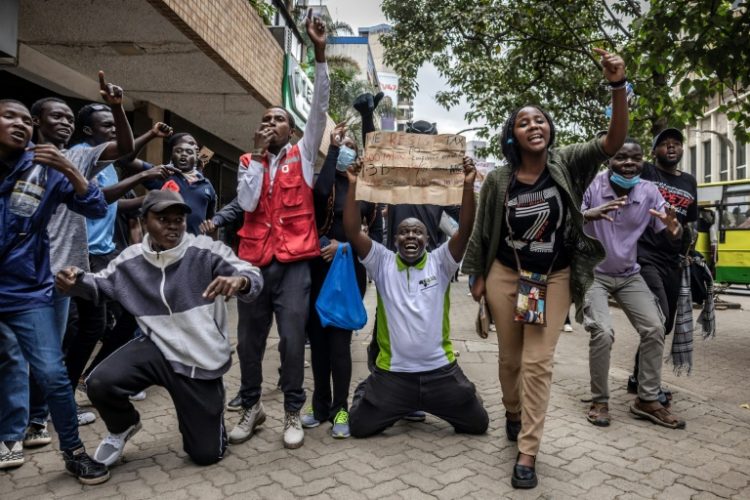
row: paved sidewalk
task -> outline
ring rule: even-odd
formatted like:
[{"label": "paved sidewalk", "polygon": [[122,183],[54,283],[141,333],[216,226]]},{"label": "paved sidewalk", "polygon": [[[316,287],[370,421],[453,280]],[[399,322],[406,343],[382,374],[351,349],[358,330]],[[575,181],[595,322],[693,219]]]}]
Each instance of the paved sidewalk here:
[{"label": "paved sidewalk", "polygon": [[[263,398],[269,418],[250,442],[230,447],[227,457],[214,467],[197,467],[186,459],[170,399],[161,388],[149,388],[146,401],[135,403],[142,415],[143,429],[125,448],[125,461],[112,469],[112,480],[100,486],[84,487],[66,474],[55,444],[26,452],[27,463],[19,469],[0,473],[0,498],[7,500],[34,498],[92,498],[165,499],[262,498],[279,499],[312,496],[319,498],[441,498],[572,498],[611,499],[661,498],[668,499],[750,498],[750,411],[739,406],[750,401],[749,367],[750,361],[750,298],[737,299],[745,309],[718,311],[718,338],[708,341],[696,340],[695,367],[690,377],[674,375],[667,366],[664,379],[674,392],[674,411],[687,420],[687,430],[669,430],[632,417],[627,410],[632,397],[624,391],[638,338],[620,310],[613,311],[617,336],[611,357],[612,425],[606,429],[592,426],[584,418],[588,405],[580,400],[588,396],[588,338],[580,325],[574,325],[574,333],[564,333],[559,343],[548,420],[537,465],[541,485],[533,491],[513,491],[510,476],[517,449],[504,436],[504,413],[497,375],[497,341],[479,339],[472,330],[476,306],[466,294],[466,277],[451,291],[453,335],[462,368],[477,385],[491,417],[489,434],[478,437],[455,435],[449,425],[429,415],[426,423],[399,423],[380,436],[362,440],[333,440],[327,423],[306,432],[305,446],[297,450],[285,450],[281,441],[283,410],[281,393],[277,390],[278,338],[272,333],[266,357]],[[353,339],[354,385],[366,375],[365,348],[370,339],[370,325]],[[100,420],[80,431],[91,453],[106,431]],[[239,369],[236,363],[225,380],[231,398],[239,385]],[[227,411],[227,425],[230,429],[239,415]],[[373,312],[373,289],[368,290],[368,311]],[[306,370],[306,387],[312,389],[311,371]]]}]

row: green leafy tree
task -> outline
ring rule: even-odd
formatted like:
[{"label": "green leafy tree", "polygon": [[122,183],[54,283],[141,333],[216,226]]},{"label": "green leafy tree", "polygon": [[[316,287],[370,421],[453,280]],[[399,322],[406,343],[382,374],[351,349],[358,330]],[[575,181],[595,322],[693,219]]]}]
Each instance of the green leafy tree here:
[{"label": "green leafy tree", "polygon": [[[488,125],[479,134],[490,139],[490,131],[500,127],[512,109],[527,103],[538,103],[552,113],[560,130],[561,142],[591,137],[596,131],[606,128],[605,109],[610,99],[608,86],[603,83],[598,59],[590,50],[596,46],[624,55],[630,82],[634,84],[637,97],[631,104],[632,134],[644,138],[668,124],[678,126],[695,121],[714,98],[720,95],[730,117],[738,122],[740,134],[750,128],[750,102],[730,99],[747,87],[750,63],[748,14],[745,8],[732,10],[729,0],[695,0],[691,1],[653,0],[647,4],[636,0],[550,0],[543,2],[532,0],[453,0],[449,2],[438,0],[383,0],[382,10],[395,25],[393,31],[382,39],[386,50],[386,63],[394,67],[401,77],[401,91],[411,97],[417,92],[416,73],[423,64],[431,62],[448,82],[447,89],[437,93],[436,100],[448,109],[464,98],[473,106],[465,117],[470,123],[484,122]],[[492,136],[489,150],[499,154],[497,139]]]}]

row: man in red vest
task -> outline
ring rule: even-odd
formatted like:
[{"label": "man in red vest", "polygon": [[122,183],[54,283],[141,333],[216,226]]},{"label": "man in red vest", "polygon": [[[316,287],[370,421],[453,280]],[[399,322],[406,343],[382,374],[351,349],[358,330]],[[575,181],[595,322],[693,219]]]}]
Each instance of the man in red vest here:
[{"label": "man in red vest", "polygon": [[229,440],[233,443],[244,442],[252,436],[254,428],[263,423],[266,417],[261,401],[262,361],[271,324],[275,313],[280,340],[279,347],[282,365],[280,386],[284,394],[284,447],[297,448],[303,445],[304,435],[300,420],[300,411],[305,402],[304,375],[305,329],[308,314],[310,284],[309,260],[320,255],[312,192],[314,165],[326,126],[330,84],[325,56],[326,38],[325,25],[309,12],[306,22],[307,32],[314,46],[316,65],[312,103],[303,138],[296,144],[289,143],[295,126],[293,117],[282,106],[266,109],[259,129],[255,134],[253,152],[241,156],[238,174],[238,202],[245,212],[243,226],[239,232],[239,257],[261,268],[265,285],[259,297],[252,305],[238,304],[239,319],[237,348],[241,371],[241,385],[237,401],[230,402],[229,409],[241,409],[240,421],[230,433]]}]

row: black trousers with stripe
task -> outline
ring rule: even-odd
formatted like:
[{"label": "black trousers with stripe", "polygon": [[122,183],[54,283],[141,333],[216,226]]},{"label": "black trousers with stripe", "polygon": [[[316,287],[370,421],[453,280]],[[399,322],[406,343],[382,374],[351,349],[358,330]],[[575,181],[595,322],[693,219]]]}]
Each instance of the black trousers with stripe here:
[{"label": "black trousers with stripe", "polygon": [[139,421],[140,415],[127,397],[154,385],[163,386],[173,399],[185,451],[197,465],[208,465],[218,462],[228,448],[223,416],[225,392],[221,378],[209,380],[192,379],[175,373],[156,345],[148,337],[142,336],[131,341],[104,360],[93,370],[87,381],[88,396],[100,414],[109,432],[114,434],[123,432]]}]

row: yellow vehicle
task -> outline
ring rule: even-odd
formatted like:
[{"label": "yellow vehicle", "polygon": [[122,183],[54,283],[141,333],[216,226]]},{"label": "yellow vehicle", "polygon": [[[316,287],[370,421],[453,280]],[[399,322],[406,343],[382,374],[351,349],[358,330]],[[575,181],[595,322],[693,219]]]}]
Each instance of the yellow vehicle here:
[{"label": "yellow vehicle", "polygon": [[713,271],[717,283],[729,285],[738,284],[750,287],[750,180],[733,181],[699,184],[698,189],[699,220],[697,224],[698,234],[696,249],[704,255]]}]

